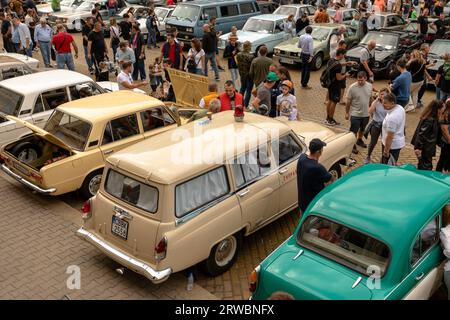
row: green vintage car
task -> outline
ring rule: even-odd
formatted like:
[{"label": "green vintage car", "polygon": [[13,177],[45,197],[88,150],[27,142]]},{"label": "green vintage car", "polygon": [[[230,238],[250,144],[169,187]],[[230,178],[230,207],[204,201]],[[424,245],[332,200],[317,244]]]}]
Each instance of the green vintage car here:
[{"label": "green vintage car", "polygon": [[294,234],[264,260],[250,275],[250,289],[253,299],[267,299],[273,292],[282,291],[289,293],[297,299],[428,299],[442,282],[444,258],[439,238],[443,207],[450,204],[450,175],[427,171],[418,171],[411,164],[399,168],[374,163],[356,169],[323,190],[308,207]]},{"label": "green vintage car", "polygon": [[[313,29],[312,36],[314,40],[314,56],[312,64],[313,70],[319,70],[325,61],[330,60],[330,39],[333,33],[336,33],[341,24],[316,24],[311,25]],[[298,36],[281,43],[274,48],[274,56],[278,58],[281,64],[288,64],[292,65],[301,63],[301,57],[300,59],[301,50],[298,46]],[[358,44],[360,40],[355,28],[345,25],[341,25],[346,27],[347,30],[344,36],[347,43],[347,49],[348,49]],[[300,35],[305,34],[304,28],[299,34]]]}]

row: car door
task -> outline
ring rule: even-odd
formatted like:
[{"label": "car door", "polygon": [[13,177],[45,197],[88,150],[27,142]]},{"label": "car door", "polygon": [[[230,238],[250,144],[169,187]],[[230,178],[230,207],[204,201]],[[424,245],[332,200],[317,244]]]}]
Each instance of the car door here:
[{"label": "car door", "polygon": [[145,138],[147,138],[154,135],[177,127],[177,123],[176,122],[163,106],[148,109],[139,113],[139,117],[142,127],[142,131]]},{"label": "car door", "polygon": [[298,159],[300,155],[306,148],[302,145],[294,138],[292,132],[272,142],[272,153],[278,167],[277,171],[280,187],[279,193],[280,193],[279,201],[280,205],[279,206],[280,212],[284,212],[295,207],[298,203],[297,182],[297,174],[296,172]]},{"label": "car door", "polygon": [[271,35],[266,35],[269,37],[264,42],[267,47],[269,52],[273,52],[273,51],[275,47],[276,46],[282,42],[291,38],[291,35],[283,31],[283,26],[284,20],[276,20],[274,24],[273,34]]},{"label": "car door", "polygon": [[119,117],[108,122],[105,127],[100,148],[102,152],[103,157],[105,160],[108,156],[137,142],[144,139],[144,137],[141,133],[139,127],[136,113],[135,113]]},{"label": "car door", "polygon": [[279,185],[278,172],[273,169],[273,162],[269,157],[268,144],[259,145],[259,147],[237,157],[231,165],[235,183],[236,191],[236,197],[238,198],[242,213],[243,223],[248,225],[251,232],[264,225],[265,222],[279,213]]},{"label": "car door", "polygon": [[70,101],[69,95],[66,87],[49,90],[41,93],[37,98],[33,109],[32,118],[34,124],[42,128],[43,128],[46,122],[55,108],[64,103]]}]

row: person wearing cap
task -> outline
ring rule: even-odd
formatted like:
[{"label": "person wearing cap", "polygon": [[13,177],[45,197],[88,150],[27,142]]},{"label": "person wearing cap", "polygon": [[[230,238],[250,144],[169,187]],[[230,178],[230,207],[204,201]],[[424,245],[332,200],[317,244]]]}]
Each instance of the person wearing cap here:
[{"label": "person wearing cap", "polygon": [[271,90],[279,79],[275,72],[269,72],[266,77],[265,81],[258,86],[256,92],[256,96],[251,103],[256,112],[264,115],[268,115],[268,114],[271,109]]},{"label": "person wearing cap", "polygon": [[35,41],[37,42],[37,46],[40,50],[46,68],[52,67],[50,57],[51,47],[50,43],[53,35],[53,29],[48,25],[45,17],[40,17],[40,24],[35,27],[34,34]]},{"label": "person wearing cap", "polygon": [[319,159],[321,156],[326,143],[316,138],[310,141],[309,146],[309,156],[304,153],[301,154],[297,164],[297,178],[298,198],[298,202],[301,213],[304,213],[308,206],[317,194],[325,187],[325,183],[328,183],[332,181],[333,177],[325,168],[324,166],[319,163]]},{"label": "person wearing cap", "polygon": [[295,120],[299,120],[299,117],[297,107],[297,103],[295,95],[290,93],[293,87],[293,83],[289,80],[284,80],[281,85],[281,94],[277,97],[276,101],[277,109],[277,114],[281,116],[286,116],[291,121]]},{"label": "person wearing cap", "polygon": [[230,72],[231,78],[235,86],[238,78],[238,68],[236,60],[236,56],[239,51],[237,42],[238,38],[237,36],[230,36],[229,41],[224,50],[223,54],[223,58],[228,60],[228,68]]},{"label": "person wearing cap", "polygon": [[301,17],[300,19],[297,19],[296,24],[296,34],[297,34],[310,24],[308,17],[306,13],[307,12],[304,12]]},{"label": "person wearing cap", "polygon": [[238,92],[236,91],[234,83],[230,80],[229,80],[225,82],[224,87],[224,92],[219,95],[219,99],[221,103],[221,111],[234,110],[236,106],[243,106],[243,99],[242,95]]}]

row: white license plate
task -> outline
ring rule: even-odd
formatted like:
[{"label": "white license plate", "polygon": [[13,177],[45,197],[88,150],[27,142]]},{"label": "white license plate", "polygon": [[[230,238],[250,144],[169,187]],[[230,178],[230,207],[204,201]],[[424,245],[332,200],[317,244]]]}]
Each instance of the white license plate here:
[{"label": "white license plate", "polygon": [[126,240],[127,240],[128,232],[128,227],[129,223],[128,222],[118,218],[119,217],[113,216],[112,217],[112,224],[111,229],[112,233]]},{"label": "white license plate", "polygon": [[294,60],[293,59],[281,58],[280,61],[281,63],[294,64]]}]

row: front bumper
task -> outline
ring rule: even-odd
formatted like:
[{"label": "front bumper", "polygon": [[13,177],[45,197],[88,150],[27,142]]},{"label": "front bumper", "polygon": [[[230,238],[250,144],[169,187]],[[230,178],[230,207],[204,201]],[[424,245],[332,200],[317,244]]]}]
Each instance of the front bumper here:
[{"label": "front bumper", "polygon": [[160,283],[168,279],[172,272],[172,268],[168,268],[161,271],[157,271],[155,270],[147,264],[136,259],[118,250],[88,231],[81,227],[76,233],[77,236],[85,240],[93,245],[105,254],[122,265],[146,277],[155,284]]},{"label": "front bumper", "polygon": [[285,54],[281,53],[279,54],[274,54],[274,57],[276,57],[280,63],[295,64],[300,64],[301,62],[301,57],[296,54]]},{"label": "front bumper", "polygon": [[4,164],[1,164],[1,169],[7,174],[14,179],[18,181],[27,187],[31,188],[32,190],[37,192],[41,194],[46,194],[44,195],[50,194],[56,192],[56,188],[44,189],[41,188],[37,186],[18,175],[12,171]]}]

